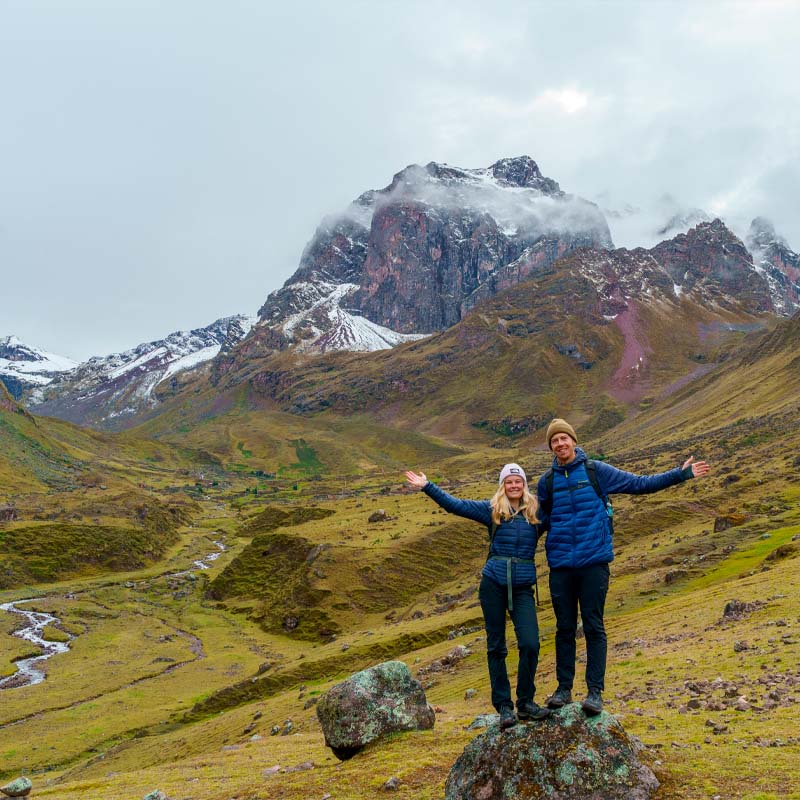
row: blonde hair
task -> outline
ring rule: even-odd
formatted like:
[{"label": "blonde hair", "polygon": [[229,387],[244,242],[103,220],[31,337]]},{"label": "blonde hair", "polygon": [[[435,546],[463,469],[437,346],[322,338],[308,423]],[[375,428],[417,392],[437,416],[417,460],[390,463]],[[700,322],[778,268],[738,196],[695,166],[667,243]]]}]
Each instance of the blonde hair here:
[{"label": "blonde hair", "polygon": [[[515,513],[505,493],[505,487],[501,484],[495,494],[490,501],[492,512],[492,522],[498,526],[502,521],[510,519]],[[533,525],[539,522],[537,514],[539,505],[536,496],[530,492],[527,483],[525,483],[518,511],[523,513],[526,520]]]}]

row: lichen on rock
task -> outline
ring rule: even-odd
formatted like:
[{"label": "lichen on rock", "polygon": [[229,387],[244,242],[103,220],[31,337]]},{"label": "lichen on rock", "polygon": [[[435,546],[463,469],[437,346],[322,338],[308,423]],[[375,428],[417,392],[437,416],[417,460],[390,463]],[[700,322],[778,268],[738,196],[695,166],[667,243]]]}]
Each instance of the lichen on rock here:
[{"label": "lichen on rock", "polygon": [[344,760],[351,757],[369,743],[390,733],[433,728],[436,714],[428,704],[421,684],[413,678],[406,664],[399,661],[388,661],[351,675],[348,679],[332,687],[317,703],[317,713],[327,744],[338,758]]},{"label": "lichen on rock", "polygon": [[452,768],[445,787],[445,800],[540,800],[648,800],[660,784],[651,770],[639,757],[643,747],[635,738],[628,736],[616,718],[606,712],[594,717],[587,717],[578,704],[572,703],[557,711],[543,721],[519,725],[504,731],[494,723],[467,746]]}]

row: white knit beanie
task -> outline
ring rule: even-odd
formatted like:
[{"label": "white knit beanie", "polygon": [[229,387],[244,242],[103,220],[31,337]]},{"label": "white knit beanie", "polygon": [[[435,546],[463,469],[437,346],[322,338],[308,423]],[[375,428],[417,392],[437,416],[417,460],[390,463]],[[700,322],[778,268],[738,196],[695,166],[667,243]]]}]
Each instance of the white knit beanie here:
[{"label": "white knit beanie", "polygon": [[506,477],[513,475],[520,476],[527,487],[527,479],[524,471],[517,463],[508,463],[501,469],[499,480],[499,485],[502,485]]}]

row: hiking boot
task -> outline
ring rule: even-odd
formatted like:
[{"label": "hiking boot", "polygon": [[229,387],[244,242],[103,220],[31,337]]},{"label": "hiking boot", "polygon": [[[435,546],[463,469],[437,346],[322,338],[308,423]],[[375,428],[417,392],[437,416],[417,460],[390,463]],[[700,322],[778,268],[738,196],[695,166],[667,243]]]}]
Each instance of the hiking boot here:
[{"label": "hiking boot", "polygon": [[526,700],[519,703],[517,709],[518,718],[521,720],[540,720],[545,718],[551,714],[548,708],[540,706],[531,700]]},{"label": "hiking boot", "polygon": [[572,697],[570,689],[560,687],[545,701],[549,709],[558,709],[572,702]]},{"label": "hiking boot", "polygon": [[600,690],[594,689],[590,689],[588,694],[582,703],[582,710],[588,715],[593,716],[599,714],[603,708],[603,702]]},{"label": "hiking boot", "polygon": [[502,706],[499,711],[500,719],[500,729],[507,729],[517,724],[517,720],[513,706]]}]

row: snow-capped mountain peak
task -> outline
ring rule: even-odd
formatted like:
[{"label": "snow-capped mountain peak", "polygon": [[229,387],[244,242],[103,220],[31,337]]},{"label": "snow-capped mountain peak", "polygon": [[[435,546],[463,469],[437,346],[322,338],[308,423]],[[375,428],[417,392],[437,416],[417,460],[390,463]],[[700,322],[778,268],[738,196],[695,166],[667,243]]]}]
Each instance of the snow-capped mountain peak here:
[{"label": "snow-capped mountain peak", "polygon": [[[542,268],[572,248],[613,246],[605,218],[594,204],[563,192],[556,181],[543,175],[533,158],[525,156],[502,159],[485,168],[468,169],[435,162],[410,165],[394,175],[387,187],[362,193],[346,210],[323,220],[302,254],[299,267],[283,287],[271,293],[259,313],[261,322],[255,334],[262,346],[250,350],[292,349],[306,351],[383,349],[442,330],[457,322],[478,297],[494,295],[512,273],[498,277],[500,269],[517,261],[523,253],[537,253],[524,262]],[[513,270],[515,283],[526,276],[524,269]]]},{"label": "snow-capped mountain peak", "polygon": [[13,334],[0,338],[0,377],[13,397],[19,399],[24,393],[37,387],[47,386],[57,375],[76,369],[78,363],[66,357],[54,354],[26,344]]}]

